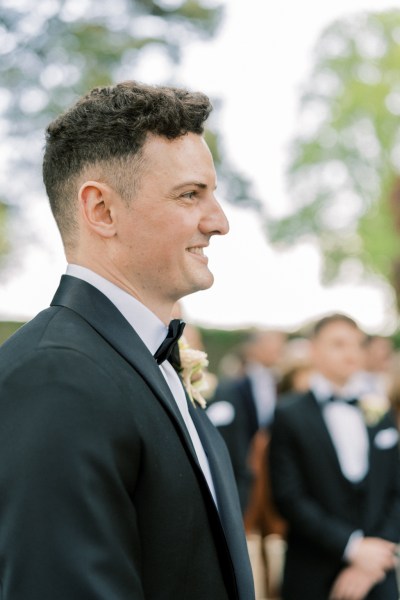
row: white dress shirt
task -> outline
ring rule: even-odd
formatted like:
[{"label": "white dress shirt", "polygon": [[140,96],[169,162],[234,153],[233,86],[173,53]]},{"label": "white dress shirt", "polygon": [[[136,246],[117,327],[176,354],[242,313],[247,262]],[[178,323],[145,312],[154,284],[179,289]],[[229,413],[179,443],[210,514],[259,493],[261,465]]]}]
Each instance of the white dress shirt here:
[{"label": "white dress shirt", "polygon": [[[345,403],[345,399],[357,399],[365,393],[364,383],[357,374],[350,380],[346,386],[339,390],[335,388],[327,379],[320,374],[316,373],[312,376],[310,388],[316,398],[322,405],[322,414],[336,451],[342,473],[349,481],[356,483],[362,481],[369,471],[369,439],[364,419],[359,408],[353,405]],[[350,561],[360,540],[364,537],[363,530],[355,530],[350,536],[344,551],[343,557],[346,561]],[[342,397],[344,401],[334,402],[327,401],[333,395],[337,397]]]},{"label": "white dress shirt", "polygon": [[249,378],[256,409],[259,427],[263,427],[268,425],[272,422],[274,414],[276,402],[276,384],[274,376],[271,370],[258,363],[250,363],[246,368],[246,373]]},{"label": "white dress shirt", "polygon": [[340,466],[343,474],[350,482],[357,483],[364,479],[369,469],[369,440],[364,418],[359,408],[345,402],[326,402],[333,395],[344,398],[359,398],[364,391],[360,385],[360,379],[355,377],[343,388],[338,390],[325,378],[320,374],[315,374],[311,380],[311,389],[318,402],[322,404],[322,413],[336,451]]},{"label": "white dress shirt", "polygon": [[[98,289],[112,302],[133,328],[152,354],[154,354],[166,336],[168,328],[153,312],[135,298],[111,282],[87,268],[70,263],[67,268],[66,274],[85,281]],[[168,361],[164,361],[159,367],[175,400],[189,433],[201,468],[215,502],[217,504],[215,489],[207,457],[189,412],[185,394],[180,377]]]}]

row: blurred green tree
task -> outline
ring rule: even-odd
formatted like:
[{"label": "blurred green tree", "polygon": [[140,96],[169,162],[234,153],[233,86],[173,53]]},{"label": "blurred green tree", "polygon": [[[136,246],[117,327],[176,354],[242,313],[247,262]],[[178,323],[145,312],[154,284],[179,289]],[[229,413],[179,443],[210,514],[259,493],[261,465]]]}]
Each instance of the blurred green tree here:
[{"label": "blurred green tree", "polygon": [[[176,83],[176,68],[185,45],[195,38],[208,38],[214,35],[223,15],[221,4],[212,6],[204,0],[114,0],[110,2],[94,0],[18,0],[2,0],[0,8],[0,125],[5,142],[1,145],[7,153],[7,165],[0,174],[0,240],[0,258],[11,246],[5,242],[7,206],[18,206],[19,198],[27,204],[26,189],[39,189],[41,150],[44,129],[49,121],[90,88],[110,84],[116,81],[135,78],[138,71],[143,72],[147,61],[157,61],[163,72],[162,83]],[[229,193],[235,191],[231,199],[244,200],[248,195],[248,183],[226,163],[221,162],[219,149],[220,137],[215,129],[206,133]]]},{"label": "blurred green tree", "polygon": [[362,276],[381,275],[393,285],[400,305],[400,120],[400,10],[377,13],[363,13],[335,22],[323,32],[315,48],[315,64],[301,98],[298,136],[293,142],[287,176],[291,209],[290,213],[268,221],[267,230],[272,243],[286,247],[301,240],[315,240],[320,247],[323,258],[323,279],[327,284],[352,272],[350,264],[362,265]]}]

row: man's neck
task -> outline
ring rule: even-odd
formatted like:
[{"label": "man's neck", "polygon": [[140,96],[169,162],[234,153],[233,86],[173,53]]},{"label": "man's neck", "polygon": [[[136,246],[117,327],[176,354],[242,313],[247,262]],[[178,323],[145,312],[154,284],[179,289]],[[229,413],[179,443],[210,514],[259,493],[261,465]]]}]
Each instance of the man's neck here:
[{"label": "man's neck", "polygon": [[352,378],[343,378],[331,376],[330,374],[325,373],[321,370],[320,369],[319,373],[332,387],[334,389],[339,391],[346,387],[349,383],[351,379]]},{"label": "man's neck", "polygon": [[73,264],[90,270],[107,280],[133,297],[155,314],[162,322],[168,325],[175,305],[175,301],[169,302],[154,298],[149,293],[145,293],[137,286],[131,282],[119,272],[114,269],[102,264],[100,264],[96,261],[82,260],[78,258],[68,257],[68,264]]}]

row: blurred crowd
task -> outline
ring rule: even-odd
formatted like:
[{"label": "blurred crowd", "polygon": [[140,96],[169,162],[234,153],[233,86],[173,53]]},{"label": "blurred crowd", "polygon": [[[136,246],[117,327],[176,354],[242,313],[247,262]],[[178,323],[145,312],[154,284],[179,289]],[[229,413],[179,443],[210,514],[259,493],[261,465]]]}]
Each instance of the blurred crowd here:
[{"label": "blurred crowd", "polygon": [[[397,436],[390,437],[391,423],[400,426],[400,355],[395,349],[391,339],[382,335],[365,335],[353,320],[344,315],[331,315],[319,321],[307,337],[292,337],[285,332],[276,330],[252,330],[243,342],[222,359],[218,377],[209,373],[211,390],[207,408],[208,416],[223,436],[230,452],[239,494],[255,579],[257,599],[298,599],[397,598],[396,591],[391,595],[391,575],[395,565],[393,545],[400,534],[397,523],[392,532],[389,517],[380,531],[372,510],[399,518],[400,490],[396,488],[377,500],[374,509],[364,507],[375,492],[367,487],[374,487],[372,457],[365,430],[378,432],[388,448],[397,445]],[[342,486],[342,480],[349,484],[344,496],[335,498],[336,506],[357,505],[355,514],[339,513],[333,515],[339,530],[340,520],[349,525],[350,536],[343,527],[343,537],[331,548],[319,541],[329,529],[332,512],[329,508],[330,501],[312,489],[308,476],[317,480],[330,476],[336,489]],[[329,453],[333,447],[342,473],[329,473],[330,464],[311,457]],[[386,481],[397,479],[397,461],[392,471],[382,462],[379,486],[386,486]],[[326,573],[325,580],[310,587],[318,560],[325,552],[331,558],[318,566],[319,573]],[[189,326],[185,334],[192,346],[202,349],[201,337],[196,329]],[[368,408],[366,426],[359,424],[361,399]],[[313,441],[318,428],[331,437],[325,448],[323,438]],[[317,521],[325,512],[328,517],[318,532]],[[276,424],[277,406],[287,407]],[[310,420],[314,405],[319,407],[318,419]],[[300,555],[296,557],[296,540],[301,542]],[[309,450],[311,454],[305,467],[300,456],[306,457]],[[290,577],[295,578],[295,590],[291,591]],[[311,571],[307,572],[307,546]],[[315,541],[308,534],[315,527]],[[297,571],[299,560],[303,561],[301,573]],[[301,592],[302,572],[306,578]],[[314,472],[306,472],[312,462]],[[320,485],[330,486],[328,479]],[[335,395],[340,402],[331,402]]]}]

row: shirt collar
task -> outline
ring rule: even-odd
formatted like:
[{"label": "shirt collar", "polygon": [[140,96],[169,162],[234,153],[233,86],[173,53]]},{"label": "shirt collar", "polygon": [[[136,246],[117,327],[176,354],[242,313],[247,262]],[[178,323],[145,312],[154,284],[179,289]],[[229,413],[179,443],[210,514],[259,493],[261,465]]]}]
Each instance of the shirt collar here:
[{"label": "shirt collar", "polygon": [[73,264],[69,264],[66,271],[67,275],[72,276],[85,281],[95,287],[107,297],[116,307],[129,323],[139,336],[152,354],[154,354],[167,334],[168,328],[158,317],[143,304],[131,295],[103,277],[88,268]]},{"label": "shirt collar", "polygon": [[333,395],[344,399],[351,398],[358,398],[363,394],[364,390],[361,384],[358,373],[351,377],[347,383],[342,388],[338,389],[326,378],[320,373],[314,373],[311,378],[310,388],[318,402],[324,403]]},{"label": "shirt collar", "polygon": [[269,381],[273,379],[272,371],[268,368],[259,363],[255,362],[251,362],[249,361],[246,366],[246,373],[249,378],[253,380],[261,380],[259,381],[267,380]]},{"label": "shirt collar", "polygon": [[323,376],[319,373],[314,373],[311,377],[310,388],[318,402],[323,403],[327,400],[333,395],[333,387],[331,383]]}]

